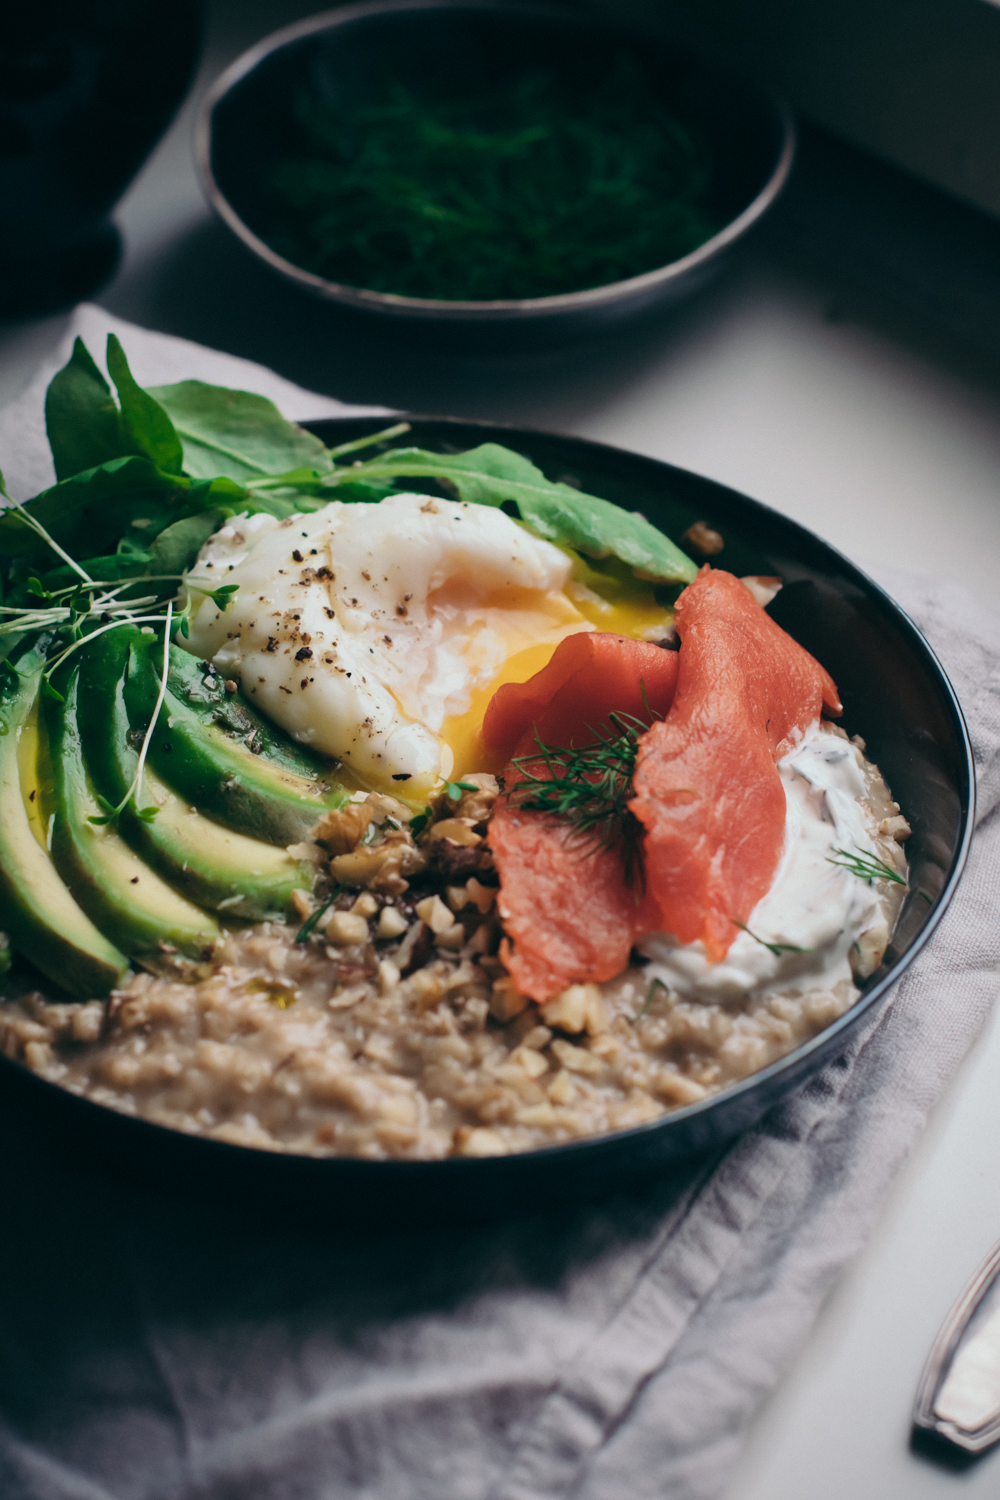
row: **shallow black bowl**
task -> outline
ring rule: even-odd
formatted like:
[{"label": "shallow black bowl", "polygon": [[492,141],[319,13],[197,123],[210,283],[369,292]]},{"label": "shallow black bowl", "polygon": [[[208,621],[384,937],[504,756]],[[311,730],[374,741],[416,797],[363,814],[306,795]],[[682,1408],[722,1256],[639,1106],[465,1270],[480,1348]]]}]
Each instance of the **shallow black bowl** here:
[{"label": "shallow black bowl", "polygon": [[[688,297],[708,280],[775,201],[788,176],[794,152],[794,126],[786,109],[753,87],[674,44],[566,10],[494,0],[377,0],[308,18],[265,38],[224,72],[203,105],[196,133],[196,160],[205,192],[221,218],[257,257],[296,286],[324,299],[366,312],[483,341],[514,343],[537,334],[554,338],[579,336],[635,314]],[[401,77],[440,78],[445,89],[453,76],[494,85],[498,77],[541,66],[585,78],[619,45],[632,49],[662,100],[680,116],[698,125],[708,137],[715,165],[710,207],[725,226],[693,252],[667,265],[623,281],[560,295],[516,300],[464,302],[398,296],[337,283],[298,267],[270,248],[262,236],[265,184],[270,165],[295,141],[294,101],[303,90],[332,101],[345,80],[354,88],[397,72]]]},{"label": "shallow black bowl", "polygon": [[[785,584],[768,612],[828,668],[840,688],[847,731],[862,735],[914,829],[907,847],[912,879],[887,957],[854,1007],[816,1038],[737,1086],[645,1126],[509,1157],[418,1162],[382,1162],[280,1155],[184,1135],[79,1099],[1,1057],[3,1092],[23,1120],[46,1129],[58,1151],[81,1145],[90,1161],[103,1160],[142,1179],[308,1214],[349,1220],[374,1214],[513,1213],[560,1198],[598,1194],[680,1158],[717,1148],[758,1121],[767,1110],[841,1051],[856,1026],[876,1008],[933,931],[957,885],[971,840],[974,787],[971,750],[959,704],[941,666],[915,626],[875,583],[814,534],[771,509],[710,480],[658,461],[578,439],[452,419],[412,418],[412,439],[421,446],[452,452],[497,440],[527,455],[547,473],[645,515],[675,539],[697,520],[705,520],[725,537],[725,549],[712,561],[737,574],[780,574]],[[384,416],[309,423],[331,445],[380,430]]]}]

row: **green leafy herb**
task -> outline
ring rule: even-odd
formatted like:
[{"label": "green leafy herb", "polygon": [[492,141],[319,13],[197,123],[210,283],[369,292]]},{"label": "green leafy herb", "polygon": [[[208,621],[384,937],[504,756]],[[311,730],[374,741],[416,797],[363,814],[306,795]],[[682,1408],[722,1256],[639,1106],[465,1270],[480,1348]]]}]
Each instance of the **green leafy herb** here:
[{"label": "green leafy herb", "polygon": [[632,52],[621,49],[609,59],[582,61],[562,76],[544,68],[506,75],[498,62],[487,80],[451,67],[445,85],[412,69],[405,82],[389,79],[356,95],[340,87],[335,96],[304,95],[297,106],[298,141],[270,172],[270,197],[253,226],[270,245],[291,262],[339,283],[406,296],[452,300],[489,300],[549,296],[615,282],[664,265],[694,250],[722,226],[709,204],[712,173],[710,150],[704,133],[665,107],[650,76]]},{"label": "green leafy herb", "polygon": [[868,883],[875,879],[884,879],[905,886],[907,881],[895,868],[873,855],[858,851],[853,853],[840,849],[834,849],[833,853],[837,858],[828,858],[828,862],[838,867],[843,868]]},{"label": "green leafy herb", "polygon": [[150,393],[169,417],[183,446],[183,468],[190,477],[208,479],[226,475],[240,483],[251,478],[302,469],[310,474],[327,472],[333,464],[322,441],[282,416],[273,402],[256,394],[214,386],[201,381],[191,380],[168,386],[151,388]]},{"label": "green leafy herb", "polygon": [[87,818],[88,823],[97,826],[106,826],[116,824],[121,808],[115,808],[101,793],[96,793],[97,802],[105,811],[103,815],[92,815]]},{"label": "green leafy herb", "polygon": [[780,957],[782,953],[790,952],[797,953],[807,953],[813,951],[795,945],[769,941],[762,938],[750,930],[746,924],[736,919],[731,919],[735,925],[743,931],[756,942],[767,949],[776,957]]},{"label": "green leafy herb", "polygon": [[454,802],[458,802],[464,792],[474,793],[481,790],[477,785],[466,782],[448,782],[445,789],[447,798]]},{"label": "green leafy herb", "polygon": [[422,832],[433,820],[434,815],[432,806],[427,805],[422,812],[413,817],[409,824],[410,833],[415,836]]},{"label": "green leafy herb", "polygon": [[148,554],[150,571],[155,574],[178,576],[193,565],[203,545],[223,523],[226,515],[222,509],[214,507],[180,519],[165,528],[152,541]]},{"label": "green leafy herb", "polygon": [[69,361],[50,383],[46,396],[45,409],[48,438],[54,461],[57,479],[62,480],[80,472],[99,467],[108,461],[136,453],[136,446],[125,427],[108,385],[82,340],[77,338]]},{"label": "green leafy herb", "polygon": [[631,716],[612,712],[607,731],[587,726],[596,742],[579,749],[546,745],[536,734],[537,753],[516,757],[512,763],[523,778],[510,789],[509,800],[526,810],[541,812],[567,823],[585,845],[621,849],[626,879],[638,888],[644,879],[640,857],[643,828],[627,805],[633,795],[632,782],[639,739],[651,726]]},{"label": "green leafy herb", "polygon": [[537,534],[560,545],[569,546],[595,558],[616,556],[651,579],[668,582],[691,582],[697,574],[697,566],[641,515],[624,512],[620,507],[562,483],[550,482],[529,459],[497,444],[487,443],[462,454],[439,454],[417,449],[399,449],[330,475],[325,486],[340,484],[342,474],[352,482],[426,476],[451,484],[463,501],[497,507],[513,501],[522,519]]},{"label": "green leafy herb", "polygon": [[643,1003],[636,1015],[637,1020],[648,1012],[651,1007],[660,995],[666,1000],[671,999],[671,992],[668,986],[659,978],[654,978],[650,985]]},{"label": "green leafy herb", "polygon": [[300,927],[295,939],[296,943],[305,944],[322,918],[346,887],[338,886],[333,891],[326,901],[317,907],[306,919]]},{"label": "green leafy herb", "polygon": [[119,457],[64,479],[24,505],[6,510],[0,516],[0,557],[30,556],[46,550],[37,528],[38,523],[65,550],[76,555],[87,555],[115,547],[136,516],[154,516],[181,507],[186,484],[180,477],[163,474],[146,456]]},{"label": "green leafy herb", "polygon": [[[225,611],[239,590],[239,584],[227,584],[214,589],[210,588],[204,589],[204,595],[212,600],[221,611]],[[203,586],[197,579],[190,578],[185,581],[191,587],[201,591]]]},{"label": "green leafy herb", "polygon": [[167,412],[153,396],[139,386],[133,377],[120,342],[114,334],[109,334],[107,348],[108,369],[117,388],[121,409],[121,418],[138,449],[143,452],[165,473],[181,474],[183,465],[183,453],[181,443]]}]

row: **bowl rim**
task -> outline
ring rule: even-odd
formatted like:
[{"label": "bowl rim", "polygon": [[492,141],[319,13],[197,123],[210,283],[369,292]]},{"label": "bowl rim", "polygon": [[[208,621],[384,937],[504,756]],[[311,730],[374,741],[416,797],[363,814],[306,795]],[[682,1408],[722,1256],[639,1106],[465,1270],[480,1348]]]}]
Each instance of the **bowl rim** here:
[{"label": "bowl rim", "polygon": [[[357,3],[311,16],[270,33],[238,57],[217,79],[200,104],[195,122],[193,147],[196,172],[209,204],[233,233],[271,268],[308,291],[327,300],[375,311],[402,313],[416,318],[489,320],[512,316],[543,318],[632,299],[689,274],[741,239],[773,205],[787,183],[797,148],[797,128],[789,105],[745,80],[740,82],[774,113],[782,145],[767,180],[748,205],[714,235],[679,260],[629,278],[577,291],[533,298],[459,301],[423,298],[381,292],[335,282],[296,265],[271,248],[240,217],[220,187],[212,167],[213,119],[214,109],[233,88],[275,52],[310,35],[379,14],[441,10],[487,11],[550,19],[607,31],[614,29],[605,19],[571,12],[559,6],[515,0],[361,0]],[[678,51],[697,57],[694,49],[677,43]],[[734,77],[727,69],[711,64],[721,76]]]},{"label": "bowl rim", "polygon": [[[31,1073],[24,1064],[0,1053],[0,1072],[13,1067],[50,1099],[108,1123],[128,1121],[138,1137],[191,1146],[206,1160],[252,1163],[262,1158],[319,1173],[339,1172],[349,1181],[377,1170],[386,1184],[401,1177],[439,1186],[449,1177],[457,1183],[472,1174],[500,1179],[511,1171],[574,1163],[583,1152],[614,1151],[712,1113],[721,1105],[732,1111],[739,1100],[788,1072],[793,1077],[760,1114],[778,1105],[787,1093],[807,1082],[809,1060],[819,1053],[833,1054],[838,1036],[852,1030],[876,1009],[930,940],[951,902],[965,869],[974,833],[977,790],[972,742],[957,693],[934,648],[904,609],[856,563],[818,533],[770,505],[719,481],[660,459],[611,444],[566,433],[508,423],[401,411],[392,415],[415,424],[445,425],[457,430],[480,429],[529,442],[534,438],[562,441],[657,472],[694,477],[736,499],[751,517],[776,518],[804,542],[820,545],[853,584],[899,622],[913,646],[928,661],[956,731],[961,773],[959,831],[948,874],[919,932],[888,970],[843,1013],[816,1035],[758,1071],[705,1098],[638,1125],[499,1156],[468,1158],[366,1160],[354,1157],[285,1153],[194,1135],[139,1116],[126,1115],[82,1095],[69,1094],[60,1084]],[[308,430],[385,421],[385,415],[346,415],[304,420]],[[736,1139],[745,1132],[742,1126],[730,1134]]]}]

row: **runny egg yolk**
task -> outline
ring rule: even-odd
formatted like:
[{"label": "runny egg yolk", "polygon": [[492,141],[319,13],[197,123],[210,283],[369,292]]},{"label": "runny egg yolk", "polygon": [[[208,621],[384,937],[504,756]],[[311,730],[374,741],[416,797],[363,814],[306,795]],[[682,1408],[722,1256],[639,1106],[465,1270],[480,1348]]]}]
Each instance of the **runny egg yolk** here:
[{"label": "runny egg yolk", "polygon": [[[565,588],[519,601],[510,597],[496,601],[489,624],[503,639],[506,650],[503,665],[489,683],[474,690],[467,711],[446,718],[439,733],[455,758],[450,776],[454,780],[479,770],[499,774],[504,766],[493,761],[484,747],[481,730],[489,702],[502,685],[525,682],[547,665],[561,639],[591,629],[638,639],[662,639],[672,627],[674,611],[658,602],[652,584],[637,577],[615,558],[596,564],[572,552],[573,570]],[[553,625],[546,627],[544,617],[549,614]]]}]

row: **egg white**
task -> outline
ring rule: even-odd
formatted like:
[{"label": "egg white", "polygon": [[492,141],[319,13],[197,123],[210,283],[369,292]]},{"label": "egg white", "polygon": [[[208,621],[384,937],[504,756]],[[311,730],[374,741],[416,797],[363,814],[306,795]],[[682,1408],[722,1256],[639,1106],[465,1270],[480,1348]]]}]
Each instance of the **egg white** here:
[{"label": "egg white", "polygon": [[375,504],[333,502],[316,512],[279,521],[265,514],[236,518],[207,542],[189,576],[207,587],[235,582],[239,591],[224,611],[207,597],[194,613],[186,646],[229,676],[238,676],[246,693],[295,739],[344,762],[364,785],[384,786],[417,799],[453,772],[454,755],[447,741],[447,723],[461,718],[516,653],[556,644],[571,633],[595,629],[565,594],[573,563],[562,550],[532,535],[497,508],[400,493]]}]

